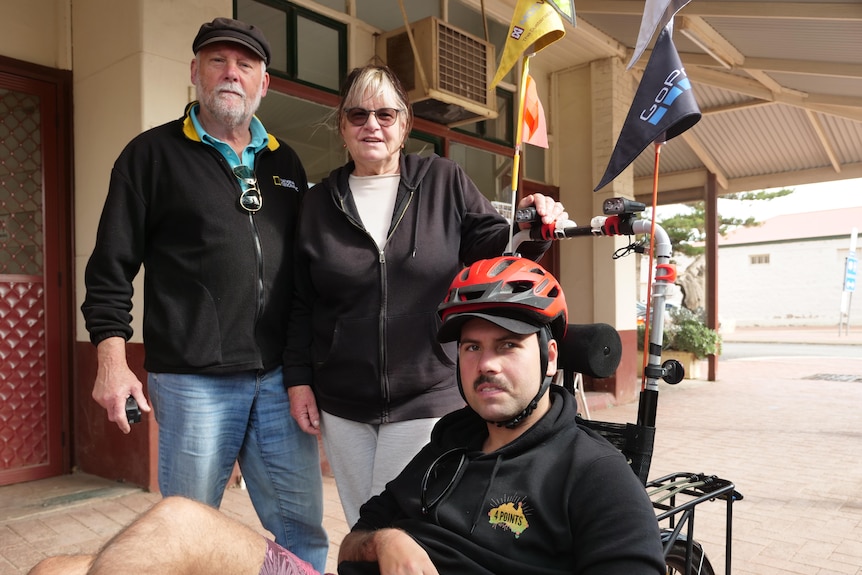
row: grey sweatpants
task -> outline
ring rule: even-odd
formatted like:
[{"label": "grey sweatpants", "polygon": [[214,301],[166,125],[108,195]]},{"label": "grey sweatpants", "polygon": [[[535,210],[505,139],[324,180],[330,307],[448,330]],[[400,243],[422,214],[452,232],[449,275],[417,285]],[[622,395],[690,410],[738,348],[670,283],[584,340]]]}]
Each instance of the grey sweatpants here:
[{"label": "grey sweatpants", "polygon": [[321,428],[324,447],[328,461],[332,469],[348,527],[352,527],[358,519],[360,506],[373,496],[382,492],[386,484],[395,477],[429,440],[431,430],[440,418],[429,418],[382,424],[366,424],[338,417],[321,411]]}]

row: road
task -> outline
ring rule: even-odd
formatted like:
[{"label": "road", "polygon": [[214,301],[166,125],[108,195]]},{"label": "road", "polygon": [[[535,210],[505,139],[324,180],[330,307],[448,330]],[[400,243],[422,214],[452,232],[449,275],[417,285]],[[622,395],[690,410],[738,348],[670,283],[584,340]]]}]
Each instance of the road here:
[{"label": "road", "polygon": [[719,361],[748,358],[771,357],[827,357],[862,358],[862,347],[855,345],[795,343],[773,343],[723,342],[722,351]]}]

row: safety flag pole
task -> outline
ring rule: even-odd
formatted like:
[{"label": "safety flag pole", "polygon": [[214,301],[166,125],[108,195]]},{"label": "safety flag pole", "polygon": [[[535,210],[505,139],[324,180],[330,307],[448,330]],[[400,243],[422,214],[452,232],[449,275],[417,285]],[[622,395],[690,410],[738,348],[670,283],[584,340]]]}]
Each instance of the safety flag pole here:
[{"label": "safety flag pole", "polygon": [[653,269],[654,263],[654,250],[658,185],[661,147],[666,142],[662,139],[654,142],[655,149],[651,220],[649,243],[647,294],[647,301],[645,317],[645,326],[643,344],[644,348],[642,367],[642,391],[646,386],[646,366],[648,365],[650,333],[650,316],[652,312]]},{"label": "safety flag pole", "polygon": [[514,216],[517,204],[517,196],[519,187],[520,157],[523,140],[523,133],[524,111],[526,93],[527,81],[529,73],[529,65],[532,55],[528,55],[523,58],[521,77],[519,85],[517,111],[517,116],[512,171],[511,198],[510,202],[513,219],[513,225],[510,226],[509,234],[510,234],[507,252],[512,254],[514,247],[512,244],[514,231]]}]

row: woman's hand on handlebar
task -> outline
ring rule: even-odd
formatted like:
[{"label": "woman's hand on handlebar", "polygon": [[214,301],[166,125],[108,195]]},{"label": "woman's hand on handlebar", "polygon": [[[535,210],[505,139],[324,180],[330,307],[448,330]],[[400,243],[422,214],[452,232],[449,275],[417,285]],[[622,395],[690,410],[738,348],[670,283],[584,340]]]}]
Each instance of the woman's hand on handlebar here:
[{"label": "woman's hand on handlebar", "polygon": [[551,224],[557,221],[568,220],[568,215],[563,205],[552,198],[539,193],[534,193],[522,198],[518,204],[517,209],[522,209],[531,206],[535,207],[537,213],[540,219],[533,223],[525,222],[519,224],[520,229],[527,229],[536,224]]}]

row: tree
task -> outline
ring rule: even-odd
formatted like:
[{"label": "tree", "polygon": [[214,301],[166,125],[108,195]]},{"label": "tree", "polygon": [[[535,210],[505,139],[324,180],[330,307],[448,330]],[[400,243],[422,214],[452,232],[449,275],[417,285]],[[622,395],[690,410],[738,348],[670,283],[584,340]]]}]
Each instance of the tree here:
[{"label": "tree", "polygon": [[[685,255],[694,259],[684,272],[678,276],[677,282],[683,293],[683,306],[695,312],[702,308],[705,300],[705,265],[704,256],[706,236],[706,217],[705,202],[700,201],[684,205],[685,211],[657,221],[668,234],[672,247],[672,253]],[[794,189],[785,188],[775,191],[759,191],[725,195],[722,199],[741,201],[766,201],[793,193]],[[724,217],[718,214],[718,233],[724,237],[735,228],[756,226],[761,224],[753,216],[746,219]]]}]

